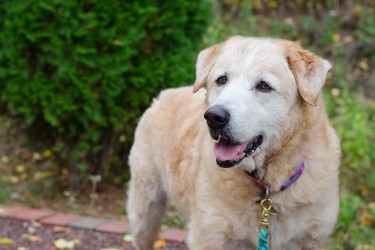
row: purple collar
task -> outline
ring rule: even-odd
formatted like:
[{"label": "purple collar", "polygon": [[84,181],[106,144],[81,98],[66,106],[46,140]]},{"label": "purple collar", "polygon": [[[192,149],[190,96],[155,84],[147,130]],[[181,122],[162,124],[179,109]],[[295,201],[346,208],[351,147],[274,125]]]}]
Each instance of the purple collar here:
[{"label": "purple collar", "polygon": [[[303,173],[305,168],[304,162],[303,160],[297,169],[291,177],[278,189],[274,190],[270,190],[270,193],[280,192],[286,189],[291,186],[294,182],[298,180],[298,179],[302,174]],[[269,185],[257,179],[254,173],[247,172],[248,175],[251,176],[255,183],[262,188],[266,190],[269,188]]]}]

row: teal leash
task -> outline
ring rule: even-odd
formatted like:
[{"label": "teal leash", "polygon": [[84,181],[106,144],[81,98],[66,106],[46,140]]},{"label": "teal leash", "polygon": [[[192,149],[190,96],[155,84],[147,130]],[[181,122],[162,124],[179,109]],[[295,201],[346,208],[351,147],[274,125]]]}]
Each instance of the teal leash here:
[{"label": "teal leash", "polygon": [[[258,245],[257,250],[268,250],[270,245],[270,239],[269,241],[270,233],[270,222],[269,220],[271,215],[278,215],[275,213],[271,212],[272,208],[272,202],[269,197],[271,193],[269,185],[257,179],[254,173],[247,172],[253,179],[256,184],[262,188],[265,189],[266,193],[265,198],[261,200],[260,205],[262,210],[261,215],[261,221],[258,227],[259,234],[258,239]],[[286,189],[292,185],[296,181],[297,181],[304,171],[305,167],[304,160],[302,162],[292,176],[278,189],[272,191],[272,193],[280,192]]]},{"label": "teal leash", "polygon": [[269,219],[271,215],[275,215],[277,214],[271,212],[272,206],[272,202],[270,198],[269,200],[269,186],[267,186],[266,189],[266,195],[264,199],[260,201],[260,206],[262,210],[261,215],[262,220],[259,224],[258,229],[259,233],[257,250],[268,250],[269,248],[270,225]]},{"label": "teal leash", "polygon": [[268,229],[264,227],[263,226],[259,232],[258,245],[257,250],[268,250],[269,248],[268,231]]}]

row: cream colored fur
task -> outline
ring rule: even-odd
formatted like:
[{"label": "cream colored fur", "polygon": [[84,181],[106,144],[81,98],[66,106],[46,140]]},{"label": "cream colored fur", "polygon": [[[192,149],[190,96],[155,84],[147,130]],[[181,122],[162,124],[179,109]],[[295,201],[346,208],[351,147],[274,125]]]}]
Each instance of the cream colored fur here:
[{"label": "cream colored fur", "polygon": [[[166,200],[171,199],[180,207],[189,222],[188,244],[190,249],[256,249],[260,216],[259,200],[263,198],[263,191],[244,171],[257,169],[263,182],[271,184],[271,189],[278,189],[294,172],[303,159],[307,168],[299,179],[286,190],[270,195],[278,216],[271,216],[271,249],[318,249],[331,232],[338,214],[338,173],[340,149],[338,139],[328,120],[320,93],[330,66],[327,61],[303,49],[295,43],[283,40],[234,37],[200,52],[197,63],[197,77],[194,86],[164,90],[141,118],[135,134],[135,141],[130,153],[131,179],[127,209],[135,243],[138,249],[151,249],[158,232]],[[239,139],[249,139],[260,133],[264,133],[264,141],[253,156],[246,158],[236,167],[225,169],[217,166],[213,149],[214,140],[210,136],[203,115],[207,108],[218,104],[227,107],[230,112],[232,133]],[[274,89],[271,93],[257,93],[255,86],[259,79],[267,80]],[[217,86],[214,79],[223,74],[228,74],[228,83],[223,86]],[[207,82],[207,91],[200,88]]]}]

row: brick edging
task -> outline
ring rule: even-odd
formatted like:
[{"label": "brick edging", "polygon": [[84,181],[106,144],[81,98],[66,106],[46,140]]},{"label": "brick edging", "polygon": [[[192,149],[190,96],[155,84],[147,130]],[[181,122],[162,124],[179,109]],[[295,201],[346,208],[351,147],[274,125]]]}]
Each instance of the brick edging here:
[{"label": "brick edging", "polygon": [[[124,221],[118,220],[110,220],[99,218],[79,216],[80,215],[64,214],[49,210],[35,209],[17,206],[8,206],[0,204],[0,217],[5,217],[28,221],[35,221],[48,226],[56,226],[77,228],[96,231],[104,233],[126,234],[130,233],[130,225]],[[187,235],[187,231],[175,228],[169,228],[160,232],[160,237],[168,241],[181,243],[185,242]]]}]

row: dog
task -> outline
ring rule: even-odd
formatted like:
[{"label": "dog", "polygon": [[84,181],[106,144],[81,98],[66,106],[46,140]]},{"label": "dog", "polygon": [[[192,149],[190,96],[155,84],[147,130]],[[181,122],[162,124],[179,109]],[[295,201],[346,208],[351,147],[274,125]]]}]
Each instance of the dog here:
[{"label": "dog", "polygon": [[[152,249],[159,230],[161,219],[168,199],[174,201],[188,220],[188,232],[187,243],[190,249],[257,249],[260,228],[266,224],[270,249],[318,249],[331,233],[336,222],[339,207],[338,180],[340,157],[340,147],[338,138],[328,119],[320,92],[325,84],[327,73],[332,68],[328,61],[303,48],[297,43],[280,39],[235,36],[201,51],[197,57],[195,86],[164,90],[141,118],[135,133],[135,140],[129,155],[129,164],[131,168],[131,178],[128,195],[127,211],[133,235],[133,241],[137,249]],[[268,207],[264,208],[263,200],[267,201]]]}]

